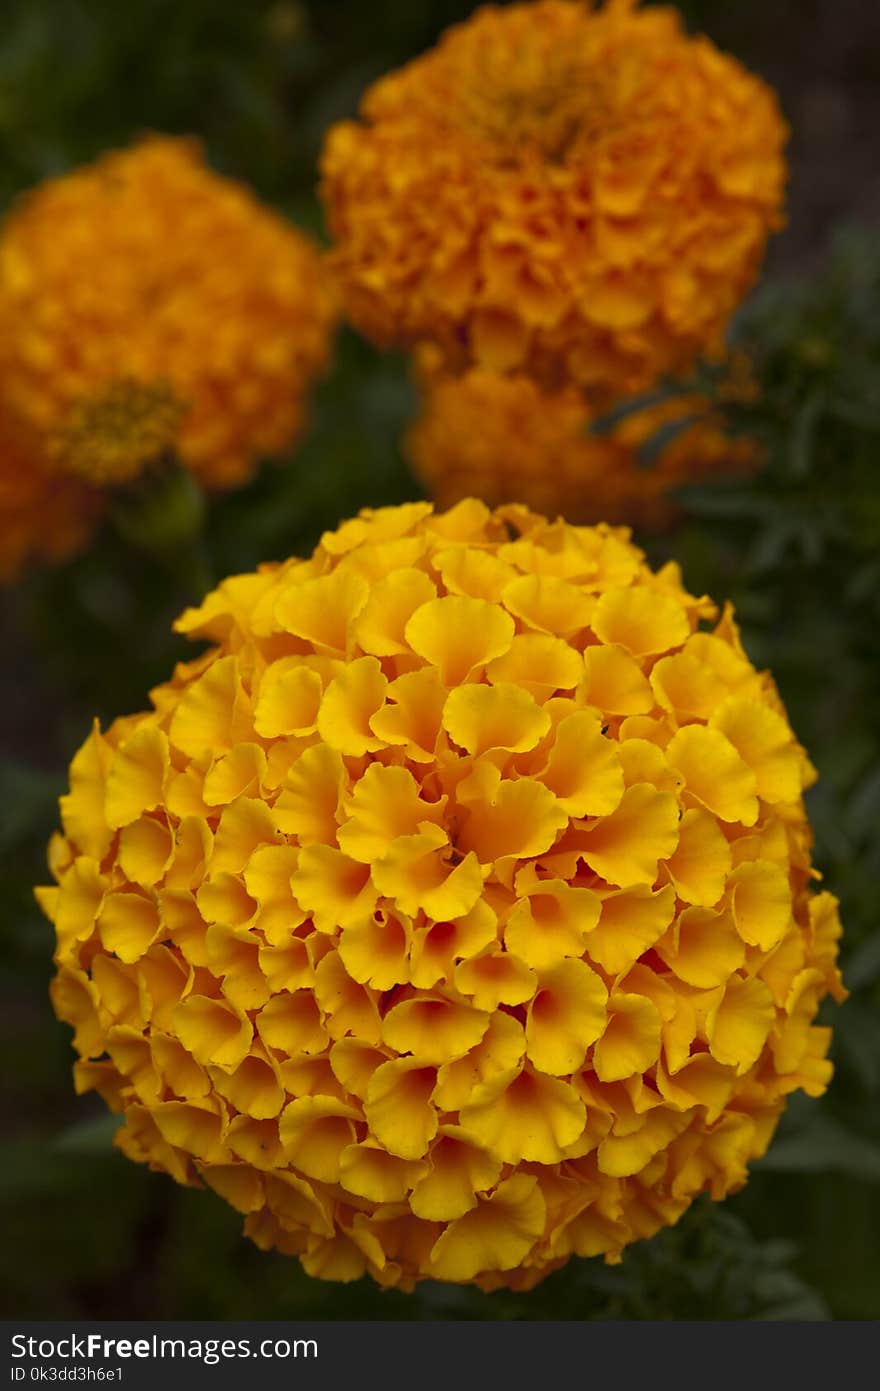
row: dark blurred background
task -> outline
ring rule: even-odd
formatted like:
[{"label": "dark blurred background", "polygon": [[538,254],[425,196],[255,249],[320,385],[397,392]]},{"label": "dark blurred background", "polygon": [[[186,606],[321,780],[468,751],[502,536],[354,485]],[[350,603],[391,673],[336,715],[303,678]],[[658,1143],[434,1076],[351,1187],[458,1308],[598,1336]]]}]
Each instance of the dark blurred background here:
[{"label": "dark blurred background", "polygon": [[[241,1219],[212,1194],[185,1190],[122,1159],[111,1147],[112,1123],[96,1100],[72,1095],[69,1030],[54,1021],[46,996],[53,936],[31,903],[69,759],[96,712],[103,719],[144,706],[146,692],[186,650],[168,631],[171,618],[196,595],[198,579],[180,557],[143,555],[110,530],[87,556],[58,572],[38,574],[0,598],[0,853],[4,867],[0,910],[0,1314],[27,1317],[877,1318],[880,1314],[880,941],[876,888],[880,871],[880,275],[877,131],[880,127],[880,6],[865,0],[694,0],[681,6],[690,28],[703,31],[776,86],[792,130],[789,224],[771,247],[763,282],[735,330],[755,360],[762,393],[739,423],[764,439],[769,465],[754,483],[691,492],[686,519],[672,535],[637,538],[655,561],[679,557],[689,586],[735,599],[753,661],[773,668],[794,724],[822,773],[809,805],[826,885],[844,901],[845,976],[854,994],[835,1019],[837,1077],[826,1100],[792,1105],[775,1143],[742,1194],[722,1206],[700,1202],[675,1230],[631,1249],[618,1269],[576,1260],[527,1297],[425,1286],[409,1297],[310,1281],[292,1259],[260,1253],[240,1236]],[[0,38],[0,211],[24,188],[149,130],[198,134],[217,169],[247,180],[300,224],[322,234],[315,188],[317,156],[327,124],[353,112],[368,82],[431,44],[441,29],[471,12],[464,0],[248,0],[4,0]],[[313,546],[319,532],[359,508],[419,495],[399,453],[398,438],[415,405],[404,362],[342,334],[333,371],[317,394],[310,435],[285,467],[267,469],[251,488],[211,509],[204,558],[216,577]]]}]

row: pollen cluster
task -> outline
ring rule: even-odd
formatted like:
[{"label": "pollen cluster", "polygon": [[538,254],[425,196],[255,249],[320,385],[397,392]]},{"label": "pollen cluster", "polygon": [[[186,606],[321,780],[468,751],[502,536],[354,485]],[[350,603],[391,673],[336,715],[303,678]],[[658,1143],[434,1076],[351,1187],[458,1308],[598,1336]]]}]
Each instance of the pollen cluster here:
[{"label": "pollen cluster", "polygon": [[484,8],[444,35],[435,49],[369,88],[358,120],[332,128],[323,154],[323,194],[335,247],[333,261],[347,312],[357,327],[382,345],[437,342],[451,364],[522,370],[551,385],[574,381],[600,401],[637,391],[718,347],[729,317],[753,282],[769,232],[781,223],[786,129],[771,89],[705,39],[686,36],[676,10],[658,6],[638,11],[632,0],[610,0],[600,11],[574,0],[539,0]]},{"label": "pollen cluster", "polygon": [[473,494],[494,505],[516,498],[539,512],[562,513],[571,522],[627,522],[656,529],[671,523],[679,513],[670,491],[682,485],[752,471],[760,462],[755,440],[726,434],[721,416],[705,399],[687,395],[629,411],[606,430],[592,432],[600,423],[577,388],[569,386],[547,391],[523,373],[504,375],[478,367],[459,375],[425,376],[422,413],[406,437],[405,447],[414,471],[439,505],[445,507]]},{"label": "pollen cluster", "polygon": [[312,556],[231,578],[177,621],[178,631],[214,643],[152,693],[152,710],[93,730],[75,757],[50,860],[58,886],[37,892],[57,931],[55,1011],[75,1028],[77,1091],[97,1090],[123,1119],[117,1142],[126,1154],[187,1184],[207,1183],[246,1216],[245,1231],[259,1246],[296,1254],[310,1275],[411,1288],[420,1277],[526,1289],[573,1254],[616,1259],[626,1244],[676,1220],[699,1192],[719,1199],[745,1182],[748,1162],[764,1151],[790,1091],[820,1095],[830,1078],[829,1029],[813,1023],[822,996],[844,994],[835,966],[839,925],[834,897],[811,892],[810,835],[800,795],[815,773],[790,728],[772,680],[749,663],[730,612],[687,592],[673,563],[654,573],[623,530],[552,523],[518,505],[497,510],[470,499],[439,515],[426,503],[365,512],[323,536]]},{"label": "pollen cluster", "polygon": [[203,162],[196,142],[153,136],[30,192],[13,210],[0,231],[0,368],[5,409],[33,436],[60,476],[69,472],[98,488],[128,481],[168,449],[209,487],[224,488],[244,482],[260,459],[287,449],[301,428],[307,392],[327,357],[333,312],[317,248],[239,184],[214,174]]}]

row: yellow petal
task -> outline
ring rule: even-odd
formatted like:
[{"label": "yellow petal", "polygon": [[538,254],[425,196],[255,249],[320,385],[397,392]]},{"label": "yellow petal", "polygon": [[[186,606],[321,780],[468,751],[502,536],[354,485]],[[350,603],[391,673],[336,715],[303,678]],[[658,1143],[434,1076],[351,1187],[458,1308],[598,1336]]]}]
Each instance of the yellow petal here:
[{"label": "yellow petal", "polygon": [[432,557],[432,564],[440,574],[445,587],[450,594],[463,595],[495,603],[500,600],[504,586],[516,577],[516,571],[496,556],[485,551],[480,551],[466,545],[455,545],[436,551]]},{"label": "yellow petal", "polygon": [[211,855],[213,836],[205,819],[198,815],[186,815],[178,824],[175,834],[175,846],[173,862],[166,873],[164,884],[168,890],[188,890],[197,887],[203,879],[206,865]]},{"label": "yellow petal", "polygon": [[560,1163],[565,1157],[565,1150],[577,1140],[584,1128],[586,1113],[584,1104],[565,1081],[536,1072],[516,1069],[501,1074],[478,1087],[460,1113],[461,1125],[471,1132],[482,1146],[506,1163],[518,1164],[526,1160],[546,1164]]},{"label": "yellow petal", "polygon": [[714,817],[700,807],[688,809],[683,813],[679,828],[679,841],[675,851],[665,864],[678,895],[684,902],[709,908],[717,905],[723,893],[731,865],[731,852],[729,844]]},{"label": "yellow petal", "polygon": [[594,1048],[593,1065],[597,1077],[603,1082],[613,1082],[648,1070],[657,1060],[660,1050],[662,1018],[655,1005],[643,996],[615,991],[609,1001],[607,1027]]},{"label": "yellow petal", "polygon": [[458,1111],[467,1102],[478,1085],[510,1069],[517,1069],[525,1054],[525,1037],[522,1025],[510,1015],[499,1011],[491,1015],[489,1025],[481,1042],[464,1057],[443,1065],[438,1071],[433,1100],[439,1109],[445,1111]]},{"label": "yellow petal", "polygon": [[514,634],[514,625],[511,616],[498,605],[462,596],[453,595],[431,600],[417,608],[406,625],[405,636],[410,648],[435,666],[444,685],[453,686],[473,678],[486,664],[509,650]]},{"label": "yellow petal", "polygon": [[315,995],[324,1017],[324,1025],[332,1040],[340,1039],[349,1034],[367,1044],[378,1045],[380,1041],[380,1023],[375,994],[349,976],[338,952],[332,951],[322,958],[316,970]]},{"label": "yellow petal", "polygon": [[120,834],[117,856],[117,860],[127,879],[144,887],[151,888],[161,880],[171,860],[173,852],[173,837],[167,822],[151,816],[143,816],[124,827]]},{"label": "yellow petal", "polygon": [[239,797],[223,807],[214,837],[211,871],[215,873],[221,871],[237,874],[242,871],[260,846],[277,844],[278,836],[271,810],[260,800],[248,797]]},{"label": "yellow petal", "polygon": [[160,1103],[152,1108],[151,1113],[156,1125],[167,1143],[209,1164],[222,1163],[230,1158],[223,1140],[223,1122],[221,1116],[208,1101],[198,1102],[187,1102],[173,1100]]},{"label": "yellow petal", "polygon": [[462,1216],[478,1204],[478,1195],[496,1184],[502,1168],[501,1162],[479,1147],[468,1133],[456,1125],[442,1126],[429,1152],[430,1168],[414,1185],[410,1201],[411,1209],[416,1216],[428,1221],[450,1222]]},{"label": "yellow petal", "polygon": [[381,747],[381,741],[371,730],[370,721],[384,703],[387,681],[376,658],[369,655],[350,662],[329,685],[324,693],[317,721],[318,731],[325,743],[342,754],[357,757]]},{"label": "yellow petal", "polygon": [[540,781],[553,793],[568,816],[580,817],[609,815],[619,806],[624,790],[624,779],[619,755],[614,742],[603,735],[600,718],[589,711],[579,711],[562,719],[556,729],[554,742],[547,765],[540,774]]},{"label": "yellow petal", "polygon": [[408,1161],[387,1153],[376,1141],[369,1139],[344,1149],[340,1156],[339,1185],[351,1193],[377,1204],[401,1202],[424,1171],[425,1165]]},{"label": "yellow petal", "polygon": [[477,1008],[492,1011],[500,1004],[519,1005],[532,998],[537,986],[537,975],[525,963],[509,952],[492,951],[461,962],[455,970],[455,986],[461,993],[470,997]]},{"label": "yellow petal", "polygon": [[443,711],[443,725],[453,741],[472,755],[478,756],[492,749],[498,749],[510,752],[522,752],[532,749],[550,729],[550,719],[528,692],[508,682],[500,681],[493,685],[477,684],[463,684],[450,693]]},{"label": "yellow petal", "polygon": [[254,714],[254,726],[257,733],[266,739],[282,736],[307,736],[315,731],[324,684],[319,673],[294,658],[277,661],[268,667],[262,678]]},{"label": "yellow petal", "polygon": [[515,636],[507,653],[488,664],[485,674],[492,683],[512,683],[533,696],[540,703],[551,697],[558,691],[571,691],[577,686],[582,676],[582,667],[579,653],[561,638],[544,633],[524,633]]},{"label": "yellow petal", "polygon": [[456,962],[464,958],[476,956],[497,939],[497,916],[484,899],[478,899],[469,913],[445,922],[428,922],[414,930],[410,952],[410,978],[413,985],[420,989],[430,989],[440,981],[451,982]]},{"label": "yellow petal", "polygon": [[581,856],[592,869],[609,883],[623,887],[640,883],[653,884],[656,878],[658,860],[669,858],[678,842],[678,804],[671,794],[658,792],[651,784],[638,784],[626,789],[616,810],[605,818],[580,833],[578,843]]},{"label": "yellow petal", "polygon": [[657,943],[656,950],[680,979],[698,988],[709,989],[723,984],[742,965],[745,958],[745,946],[735,928],[729,913],[696,907],[685,909],[663,939]]},{"label": "yellow petal", "polygon": [[227,752],[214,760],[205,776],[202,792],[203,801],[210,807],[225,806],[238,798],[258,798],[264,786],[267,769],[267,760],[264,750],[257,744],[247,741],[237,743]]},{"label": "yellow petal", "polygon": [[383,1041],[399,1054],[410,1053],[427,1063],[442,1064],[462,1056],[482,1040],[489,1023],[488,1013],[441,998],[418,998],[404,1001],[394,1006],[385,1016],[382,1026]]},{"label": "yellow petal", "polygon": [[654,708],[655,700],[647,679],[638,664],[624,648],[617,644],[588,646],[583,653],[586,675],[584,695],[589,703],[606,714],[627,716],[648,713]]},{"label": "yellow petal", "polygon": [[717,671],[695,654],[688,643],[683,651],[661,659],[652,668],[650,680],[658,704],[676,715],[681,723],[694,719],[708,719],[728,693],[727,687]]},{"label": "yellow petal", "polygon": [[458,865],[450,860],[446,834],[438,827],[426,826],[423,834],[401,837],[394,841],[385,856],[372,866],[372,881],[378,893],[393,900],[403,914],[413,918],[421,908],[428,916],[438,921],[445,921],[461,917],[471,910],[482,893],[483,879],[476,856],[468,852]]},{"label": "yellow petal", "polygon": [[355,980],[382,992],[396,986],[409,980],[409,963],[410,931],[401,919],[378,908],[371,916],[358,923],[347,926],[342,933],[339,945],[339,952],[349,974]]},{"label": "yellow petal", "polygon": [[416,609],[436,598],[436,588],[424,571],[405,567],[386,576],[373,586],[368,599],[354,626],[355,637],[363,651],[380,657],[398,655],[410,651],[405,635],[406,625]]},{"label": "yellow petal", "polygon": [[755,776],[728,739],[718,730],[699,725],[688,725],[677,731],[667,748],[668,761],[684,778],[687,794],[723,821],[754,825],[758,814]]},{"label": "yellow petal", "polygon": [[258,846],[248,858],[243,877],[246,890],[259,908],[253,924],[272,946],[282,949],[291,943],[291,935],[304,919],[305,914],[293,895],[291,880],[298,864],[298,852],[292,845],[264,844]]},{"label": "yellow petal", "polygon": [[165,783],[170,765],[168,739],[163,731],[154,726],[147,726],[137,730],[116,750],[107,776],[105,806],[108,826],[118,828],[133,822],[143,813],[153,810],[162,803]]},{"label": "yellow petal", "polygon": [[509,1270],[522,1262],[543,1233],[546,1207],[535,1176],[520,1174],[512,1176],[499,1186],[489,1198],[479,1200],[475,1207],[451,1223],[438,1239],[431,1252],[431,1274],[436,1279],[460,1282],[468,1281],[481,1272]]},{"label": "yellow petal", "polygon": [[59,799],[62,822],[66,834],[82,852],[100,861],[108,850],[112,840],[112,831],[105,820],[105,791],[107,774],[113,758],[113,751],[101,733],[97,719],[89,735],[75,755],[70,766],[70,791]]},{"label": "yellow petal", "polygon": [[473,851],[482,865],[487,865],[500,858],[510,856],[521,858],[536,856],[549,849],[560,831],[568,823],[568,815],[548,787],[531,778],[523,777],[514,780],[503,780],[483,798],[472,802],[458,839],[458,846],[463,852]]},{"label": "yellow petal", "polygon": [[217,1067],[209,1070],[214,1087],[239,1113],[246,1114],[258,1120],[272,1118],[278,1115],[284,1103],[285,1094],[279,1080],[277,1067],[273,1067],[266,1057],[251,1054],[232,1072],[227,1073]]},{"label": "yellow petal", "polygon": [[370,1131],[389,1153],[408,1160],[421,1159],[438,1129],[438,1116],[431,1099],[436,1083],[436,1070],[417,1059],[405,1058],[383,1063],[374,1073],[369,1084],[364,1108]]},{"label": "yellow petal", "polygon": [[660,1150],[665,1149],[688,1124],[688,1116],[664,1110],[658,1110],[647,1116],[640,1129],[624,1135],[611,1134],[604,1138],[598,1147],[597,1162],[600,1172],[611,1177],[626,1177],[640,1173]]},{"label": "yellow petal", "polygon": [[274,617],[284,630],[313,644],[317,650],[346,655],[350,646],[352,625],[369,598],[369,586],[363,578],[348,571],[337,569],[326,575],[288,585],[274,603]]},{"label": "yellow petal", "polygon": [[536,631],[564,638],[570,638],[590,624],[596,602],[575,585],[560,577],[532,574],[515,579],[504,588],[501,601],[509,612]]},{"label": "yellow petal", "polygon": [[691,632],[686,611],[672,595],[647,586],[624,588],[609,588],[598,599],[591,622],[593,630],[603,643],[620,645],[636,657],[665,652],[682,644]]},{"label": "yellow petal", "polygon": [[246,1011],[260,1008],[269,997],[270,991],[259,960],[260,938],[246,929],[214,923],[206,931],[206,948],[210,970],[223,981],[223,993],[236,1008]]},{"label": "yellow petal", "polygon": [[420,789],[413,776],[407,769],[375,763],[368,767],[345,802],[346,819],[341,826],[337,837],[340,848],[354,859],[369,864],[385,855],[398,837],[417,835],[424,822],[442,823],[445,798],[438,803],[427,803],[420,795]]},{"label": "yellow petal", "polygon": [[687,1111],[697,1105],[705,1107],[707,1124],[712,1125],[719,1117],[730,1098],[734,1084],[734,1075],[729,1068],[718,1062],[708,1054],[700,1053],[691,1058],[671,1077],[663,1066],[662,1059],[657,1065],[656,1076],[657,1086],[661,1095],[676,1108]]},{"label": "yellow petal", "polygon": [[394,746],[402,746],[407,758],[420,764],[433,762],[447,692],[434,668],[427,667],[401,676],[389,684],[386,691],[387,701],[370,719],[371,730],[385,743]]},{"label": "yellow petal", "polygon": [[734,976],[727,984],[721,999],[707,1017],[707,1033],[711,1055],[719,1062],[735,1067],[739,1075],[745,1072],[758,1060],[776,1016],[771,994],[766,985],[758,979],[744,980]]},{"label": "yellow petal", "polygon": [[74,1027],[74,1047],[82,1057],[96,1057],[103,1053],[105,1046],[105,1033],[101,1026],[98,1012],[99,998],[97,988],[83,971],[62,966],[50,984],[50,994],[54,1010],[58,1018]]},{"label": "yellow petal", "polygon": [[90,936],[109,884],[105,876],[101,874],[98,864],[88,856],[79,856],[61,878],[59,895],[55,905],[55,926],[60,940],[71,938],[83,941]]},{"label": "yellow petal", "polygon": [[238,668],[238,659],[231,655],[216,659],[205,672],[186,687],[174,711],[169,730],[171,743],[184,754],[194,759],[205,753],[215,754],[229,748],[242,737],[247,737],[246,716],[247,703]]},{"label": "yellow petal", "polygon": [[516,891],[522,896],[505,923],[504,938],[506,947],[529,966],[541,970],[551,967],[565,957],[579,957],[583,955],[586,935],[594,929],[599,919],[600,900],[590,889],[573,887],[559,879],[531,880],[524,869],[516,878]]},{"label": "yellow petal", "polygon": [[319,1006],[311,990],[303,988],[273,996],[256,1016],[256,1027],[265,1044],[289,1057],[322,1052],[329,1044],[329,1037],[322,1024]]},{"label": "yellow petal", "polygon": [[600,977],[582,960],[568,959],[541,973],[537,992],[529,1005],[526,1026],[527,1056],[538,1070],[553,1075],[569,1075],[582,1065],[588,1047],[599,1038],[606,1026],[608,991]]},{"label": "yellow petal", "polygon": [[257,913],[257,904],[247,893],[245,888],[238,876],[222,872],[203,882],[196,895],[199,911],[207,923],[221,923],[230,928],[249,926]]},{"label": "yellow petal", "polygon": [[299,854],[297,869],[291,877],[291,887],[298,903],[311,914],[317,931],[333,934],[339,928],[362,921],[372,913],[376,904],[376,890],[370,878],[370,867],[357,862],[330,846],[316,844],[303,847]]},{"label": "yellow petal", "polygon": [[802,756],[796,745],[789,726],[781,715],[762,702],[740,696],[731,696],[713,714],[710,723],[728,739],[755,775],[758,796],[770,803],[797,801],[805,784]]},{"label": "yellow petal", "polygon": [[671,922],[675,909],[675,891],[668,885],[654,892],[646,883],[603,895],[601,901],[601,914],[595,930],[591,932],[587,944],[587,954],[613,977],[628,970],[638,958],[661,938]]},{"label": "yellow petal", "polygon": [[788,874],[778,865],[765,860],[745,861],[731,872],[728,883],[731,888],[731,912],[738,931],[744,941],[766,952],[777,946],[787,931],[792,919],[792,897]]},{"label": "yellow petal", "polygon": [[334,1183],[339,1179],[341,1154],[355,1141],[354,1122],[361,1119],[357,1111],[334,1098],[325,1096],[311,1096],[296,1099],[285,1107],[279,1119],[279,1139],[286,1155],[295,1168],[310,1178],[329,1183]]},{"label": "yellow petal", "polygon": [[259,1172],[244,1165],[208,1165],[201,1174],[205,1182],[238,1212],[245,1214],[256,1212],[263,1208],[265,1199],[263,1180]]},{"label": "yellow petal", "polygon": [[344,764],[338,751],[319,743],[304,751],[291,767],[273,809],[275,824],[286,835],[295,836],[302,845],[315,841],[331,845],[336,842],[338,808],[346,777]]},{"label": "yellow petal", "polygon": [[370,1080],[377,1067],[388,1060],[387,1051],[361,1042],[353,1038],[344,1038],[334,1043],[330,1049],[329,1060],[333,1074],[347,1093],[362,1100],[366,1098]]},{"label": "yellow petal", "polygon": [[98,920],[98,925],[102,940],[107,950],[116,954],[123,962],[132,963],[141,958],[159,934],[160,922],[158,910],[154,900],[133,892],[112,892],[105,897]]},{"label": "yellow petal", "polygon": [[214,1064],[230,1072],[238,1067],[249,1051],[253,1037],[253,1028],[247,1016],[224,1001],[191,994],[174,1009],[175,1030],[181,1041],[197,1062],[205,1066]]}]

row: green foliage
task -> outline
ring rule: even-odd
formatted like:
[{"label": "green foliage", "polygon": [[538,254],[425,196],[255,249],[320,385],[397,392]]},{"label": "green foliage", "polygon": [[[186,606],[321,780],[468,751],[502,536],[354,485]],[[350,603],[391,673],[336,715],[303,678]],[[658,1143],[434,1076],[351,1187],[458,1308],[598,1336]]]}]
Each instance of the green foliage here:
[{"label": "green foliage", "polygon": [[[71,1091],[69,1031],[55,1022],[47,1001],[52,935],[33,904],[30,886],[45,879],[44,852],[69,758],[91,721],[142,708],[148,691],[189,648],[169,632],[173,616],[218,577],[311,548],[322,531],[359,508],[418,496],[398,444],[415,404],[405,362],[342,334],[332,373],[316,395],[310,434],[291,460],[266,468],[248,490],[211,505],[201,539],[156,547],[154,533],[120,514],[91,552],[63,570],[35,575],[10,594],[0,621],[0,695],[6,751],[0,759],[0,852],[5,870],[0,916],[0,1103],[9,1140],[0,1155],[0,1302],[15,1316],[421,1318],[868,1318],[880,1315],[880,942],[876,886],[880,877],[880,412],[880,251],[867,235],[850,234],[807,276],[770,279],[741,318],[735,339],[756,365],[757,397],[730,407],[734,426],[761,439],[767,464],[755,479],[683,493],[687,519],[672,535],[641,539],[655,562],[679,559],[690,587],[733,598],[753,660],[772,668],[796,729],[821,774],[808,798],[819,867],[844,906],[844,973],[853,997],[828,1015],[835,1028],[836,1078],[825,1100],[793,1100],[773,1145],[741,1194],[722,1207],[702,1201],[672,1230],[630,1249],[618,1267],[576,1260],[528,1296],[424,1286],[412,1297],[310,1281],[290,1259],[260,1252],[240,1235],[241,1219],[210,1192],[188,1191],[123,1159],[111,1146],[114,1119]],[[352,110],[365,81],[429,43],[440,28],[470,11],[466,0],[313,3],[225,0],[8,0],[0,62],[0,206],[32,182],[151,128],[200,134],[218,167],[241,177],[316,230],[315,159],[326,123]],[[766,5],[695,2],[685,8],[705,29],[734,25],[746,60],[750,26],[761,26]]]}]

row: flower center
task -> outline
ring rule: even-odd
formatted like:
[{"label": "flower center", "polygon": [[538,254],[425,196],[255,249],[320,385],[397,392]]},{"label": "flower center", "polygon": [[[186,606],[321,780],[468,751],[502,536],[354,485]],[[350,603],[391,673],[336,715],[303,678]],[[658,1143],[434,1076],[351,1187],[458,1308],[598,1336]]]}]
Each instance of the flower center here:
[{"label": "flower center", "polygon": [[65,470],[97,486],[111,486],[130,482],[172,445],[183,410],[182,404],[166,381],[142,383],[128,377],[111,383],[100,395],[79,399],[72,408],[66,423],[56,434],[52,442],[53,455]]},{"label": "flower center", "polygon": [[559,51],[539,52],[508,48],[481,53],[458,95],[461,122],[494,143],[504,159],[517,158],[531,149],[553,163],[564,163],[576,146],[607,125],[611,110],[612,80],[610,72],[598,70],[581,54]]}]

